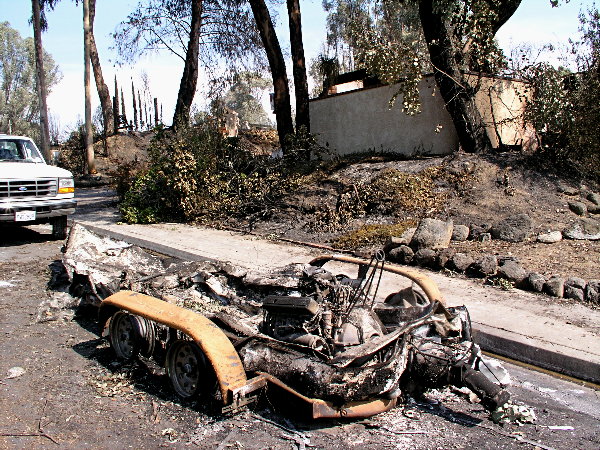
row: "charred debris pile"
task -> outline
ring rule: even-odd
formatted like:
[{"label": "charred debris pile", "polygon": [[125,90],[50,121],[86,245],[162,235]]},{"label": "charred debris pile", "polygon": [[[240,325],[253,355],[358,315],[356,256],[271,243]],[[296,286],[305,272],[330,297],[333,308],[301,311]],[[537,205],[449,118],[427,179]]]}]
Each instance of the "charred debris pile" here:
[{"label": "charred debris pile", "polygon": [[[393,407],[407,395],[418,395],[430,388],[451,385],[467,387],[477,394],[486,408],[493,410],[508,402],[508,393],[480,372],[481,351],[472,340],[469,316],[465,307],[447,307],[433,282],[415,271],[398,269],[394,275],[403,275],[404,284],[381,281],[390,269],[380,252],[369,262],[341,258],[337,262],[356,263],[358,274],[336,273],[323,267],[332,257],[317,258],[310,264],[295,264],[270,273],[258,273],[226,263],[204,262],[165,262],[137,247],[96,235],[79,225],[74,225],[64,251],[63,264],[69,279],[65,289],[84,304],[100,305],[104,299],[121,290],[133,291],[197,312],[212,321],[231,342],[248,376],[263,375],[264,379],[283,387],[299,399],[326,403],[331,410],[355,412],[355,416],[368,416]],[[187,338],[162,323],[131,315],[124,324],[109,326],[114,316],[103,326],[115,334],[108,337],[118,357],[152,357],[169,365],[169,346],[177,339]],[[197,395],[202,388],[202,370],[211,370],[210,364],[187,364],[179,370],[176,359],[172,367],[175,391],[183,397]],[[185,377],[186,385],[178,385],[177,378]],[[370,404],[366,410],[357,405]]]}]

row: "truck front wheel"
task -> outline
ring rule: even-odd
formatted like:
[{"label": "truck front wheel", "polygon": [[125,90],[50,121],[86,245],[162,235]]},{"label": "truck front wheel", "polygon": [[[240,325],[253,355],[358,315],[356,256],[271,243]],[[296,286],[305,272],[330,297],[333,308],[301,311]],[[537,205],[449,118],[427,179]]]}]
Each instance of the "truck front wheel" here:
[{"label": "truck front wheel", "polygon": [[62,240],[66,239],[68,227],[67,222],[67,216],[54,217],[51,222],[52,226],[52,234],[53,238],[58,240]]}]

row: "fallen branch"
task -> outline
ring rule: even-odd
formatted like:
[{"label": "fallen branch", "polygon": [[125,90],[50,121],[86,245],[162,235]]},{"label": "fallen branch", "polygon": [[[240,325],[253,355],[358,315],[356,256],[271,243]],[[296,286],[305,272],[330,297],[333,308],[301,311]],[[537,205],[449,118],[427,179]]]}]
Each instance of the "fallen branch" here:
[{"label": "fallen branch", "polygon": [[44,432],[38,432],[36,433],[0,433],[0,436],[7,437],[43,437],[48,439],[54,443],[54,444],[59,445],[59,443],[54,439],[50,436]]}]

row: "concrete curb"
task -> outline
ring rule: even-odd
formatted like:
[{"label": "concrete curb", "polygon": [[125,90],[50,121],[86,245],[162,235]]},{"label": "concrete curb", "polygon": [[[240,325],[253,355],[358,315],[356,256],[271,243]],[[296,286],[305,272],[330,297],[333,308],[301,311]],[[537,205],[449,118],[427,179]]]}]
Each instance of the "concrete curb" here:
[{"label": "concrete curb", "polygon": [[534,338],[522,336],[512,332],[498,329],[482,324],[473,323],[473,337],[482,350],[565,375],[598,384],[600,383],[600,364],[586,360],[584,355],[574,349],[564,347],[559,344],[543,342]]},{"label": "concrete curb", "polygon": [[[587,360],[585,353],[558,343],[545,341],[534,337],[526,336],[511,331],[473,322],[473,334],[475,342],[479,344],[482,350],[493,353],[532,365],[593,383],[600,384],[600,354],[596,362]],[[177,249],[156,242],[106,229],[102,227],[85,223],[84,226],[97,234],[124,241],[151,251],[171,257],[195,261],[216,261],[216,259]]]}]

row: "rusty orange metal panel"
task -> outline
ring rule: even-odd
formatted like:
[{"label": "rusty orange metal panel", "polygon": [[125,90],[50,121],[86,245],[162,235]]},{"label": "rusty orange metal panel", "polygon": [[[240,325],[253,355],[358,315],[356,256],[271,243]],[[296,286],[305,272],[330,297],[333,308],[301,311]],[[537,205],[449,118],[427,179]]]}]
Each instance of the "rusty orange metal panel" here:
[{"label": "rusty orange metal panel", "polygon": [[[431,303],[437,301],[444,306],[446,306],[446,302],[434,281],[426,275],[413,269],[401,267],[393,264],[385,264],[383,270],[388,272],[403,276],[415,282],[425,293]],[[342,255],[328,254],[330,255],[322,255],[314,259],[309,263],[312,265],[321,266],[330,261],[336,261],[353,264],[362,265],[368,265],[370,261],[358,258]]]},{"label": "rusty orange metal panel", "polygon": [[217,377],[224,404],[229,397],[228,392],[246,385],[247,379],[244,368],[237,352],[227,337],[219,327],[207,318],[197,312],[174,305],[153,297],[125,290],[114,294],[105,299],[102,305],[112,305],[120,309],[126,310],[134,314],[179,330],[194,340],[199,346],[210,361]]},{"label": "rusty orange metal panel", "polygon": [[265,378],[270,386],[276,387],[281,392],[289,395],[297,400],[301,401],[306,407],[298,408],[300,410],[306,411],[310,414],[312,419],[343,418],[366,418],[392,409],[397,404],[397,399],[386,399],[378,398],[369,400],[352,402],[337,406],[331,402],[320,399],[311,398],[303,395],[277,378],[267,373],[259,372],[259,376]]}]

